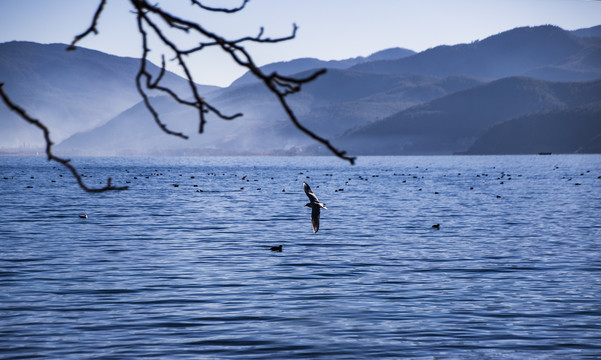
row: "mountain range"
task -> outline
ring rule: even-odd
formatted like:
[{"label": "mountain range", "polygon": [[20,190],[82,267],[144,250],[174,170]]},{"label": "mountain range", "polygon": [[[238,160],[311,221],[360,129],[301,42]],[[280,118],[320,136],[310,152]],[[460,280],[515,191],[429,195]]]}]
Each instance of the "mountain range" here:
[{"label": "mountain range", "polygon": [[[304,71],[323,68],[330,69],[346,69],[359,64],[375,61],[392,60],[404,58],[415,54],[412,50],[396,47],[379,51],[366,57],[358,57],[340,60],[332,60],[326,61],[314,58],[302,58],[289,61],[272,63],[262,67],[262,70],[266,73],[276,72],[282,75],[290,76]],[[237,86],[250,84],[258,81],[249,71],[231,84],[231,86]]]},{"label": "mountain range", "polygon": [[[572,82],[552,82],[522,77],[511,77],[498,80],[437,99],[428,103],[416,106],[351,132],[335,140],[334,144],[354,153],[378,155],[387,154],[449,154],[467,152],[471,154],[494,153],[523,153],[527,147],[517,145],[518,130],[523,131],[522,141],[537,136],[546,125],[545,120],[559,124],[556,128],[565,127],[579,127],[586,124],[586,130],[597,129],[597,133],[583,132],[579,138],[583,151],[596,134],[601,134],[601,115],[598,105],[601,100],[601,80],[580,83]],[[565,132],[559,132],[555,138],[558,143],[554,146],[527,141],[529,150],[525,153],[551,152],[560,150],[564,153],[564,145],[561,139]],[[566,115],[579,113],[575,109],[592,116],[597,115],[596,127],[588,120],[584,122]],[[539,126],[521,128],[516,124],[531,118],[536,117]],[[580,146],[570,146],[571,152],[581,151]],[[496,145],[489,147],[489,138],[495,138]],[[509,125],[512,129],[511,133],[506,129]]]},{"label": "mountain range", "polygon": [[[0,44],[0,82],[4,83],[4,89],[14,102],[26,109],[29,114],[41,120],[50,128],[53,141],[59,142],[78,132],[89,130],[108,121],[140,101],[140,96],[135,85],[135,79],[140,63],[140,59],[119,57],[83,48],[68,52],[66,44],[54,44],[44,45],[31,42],[14,41]],[[44,144],[40,130],[26,123],[2,104],[0,108],[0,148],[35,148]],[[187,81],[174,74],[167,72],[164,78],[164,84],[177,90],[181,90],[188,86]],[[148,72],[157,75],[160,69],[153,64],[148,63]],[[212,91],[218,87],[202,86],[203,91]]]},{"label": "mountain range", "polygon": [[[600,152],[601,92],[601,26],[571,31],[548,25],[513,29],[469,44],[439,46],[418,53],[402,48],[387,49],[365,57],[333,61],[305,58],[265,65],[262,70],[300,77],[320,68],[327,68],[326,74],[304,87],[302,92],[290,97],[291,106],[303,124],[351,154],[446,154],[457,153],[480,154],[556,152]],[[187,141],[163,134],[153,121],[133,85],[140,59],[122,58],[86,49],[64,52],[66,45],[12,42],[0,44],[0,82],[4,82],[6,91],[33,114],[46,122],[57,140],[63,140],[56,148],[58,153],[87,155],[317,154],[326,152],[290,123],[274,96],[247,73],[225,88],[198,85],[206,100],[225,113],[244,112],[244,118],[226,121],[209,116],[205,133],[197,134],[198,114],[164,97],[155,97],[151,100],[169,127],[192,136]],[[0,151],[34,148],[41,143],[40,133],[0,106]],[[169,85],[178,90],[189,84],[175,74],[168,74]],[[155,73],[160,69],[149,63]]]},{"label": "mountain range", "polygon": [[359,64],[351,68],[356,71],[391,74],[413,73],[440,76],[460,75],[491,79],[496,79],[513,76],[528,76],[551,81],[586,81],[601,77],[601,49],[598,37],[580,37],[576,34],[586,34],[586,32],[572,33],[551,25],[546,26],[517,28],[488,38],[481,41],[452,46],[439,46],[408,57],[396,60],[385,60]]}]

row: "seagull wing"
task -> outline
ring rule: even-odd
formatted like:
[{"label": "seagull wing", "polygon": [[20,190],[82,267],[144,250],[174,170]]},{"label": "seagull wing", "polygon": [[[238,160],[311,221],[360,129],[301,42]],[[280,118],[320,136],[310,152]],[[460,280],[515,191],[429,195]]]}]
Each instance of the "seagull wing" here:
[{"label": "seagull wing", "polygon": [[308,184],[304,183],[303,182],[303,187],[305,192],[308,197],[310,202],[313,203],[319,203],[319,201],[316,196],[311,189]]},{"label": "seagull wing", "polygon": [[312,227],[315,234],[317,232],[319,228],[320,214],[320,207],[316,205],[315,205],[313,206],[312,207],[311,219]]}]

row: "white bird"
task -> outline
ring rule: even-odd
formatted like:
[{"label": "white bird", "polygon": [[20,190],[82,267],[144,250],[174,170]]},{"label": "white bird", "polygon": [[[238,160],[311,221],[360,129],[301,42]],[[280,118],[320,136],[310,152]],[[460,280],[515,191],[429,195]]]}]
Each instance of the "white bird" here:
[{"label": "white bird", "polygon": [[319,230],[320,210],[322,208],[327,209],[324,203],[321,203],[311,189],[307,183],[303,182],[303,187],[305,192],[308,197],[310,202],[304,206],[309,207],[312,209],[311,215],[311,219],[312,227],[315,234]]}]

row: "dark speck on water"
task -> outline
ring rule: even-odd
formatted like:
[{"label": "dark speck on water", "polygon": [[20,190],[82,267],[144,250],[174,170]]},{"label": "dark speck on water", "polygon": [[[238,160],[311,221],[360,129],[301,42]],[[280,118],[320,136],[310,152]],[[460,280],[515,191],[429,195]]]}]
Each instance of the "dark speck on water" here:
[{"label": "dark speck on water", "polygon": [[[72,158],[72,164],[85,171],[90,186],[111,176],[115,185],[126,184],[137,173],[126,192],[86,194],[71,176],[57,177],[58,170],[43,157],[0,157],[0,298],[0,359],[257,359],[367,359],[376,358],[449,359],[598,359],[601,349],[601,159],[599,155],[514,156],[359,157],[355,166],[332,157]],[[318,234],[311,232],[302,181],[309,177],[327,204]],[[241,191],[240,177],[256,180],[262,191]],[[282,243],[287,247],[280,255],[269,251]],[[440,222],[440,232],[429,227]],[[77,216],[92,213],[88,221]]]}]

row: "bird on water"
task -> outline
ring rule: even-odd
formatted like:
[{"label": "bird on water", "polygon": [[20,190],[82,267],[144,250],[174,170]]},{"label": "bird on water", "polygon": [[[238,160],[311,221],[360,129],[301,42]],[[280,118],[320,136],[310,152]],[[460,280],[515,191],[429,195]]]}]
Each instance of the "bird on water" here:
[{"label": "bird on water", "polygon": [[315,234],[319,228],[320,212],[321,208],[327,209],[324,203],[320,202],[307,183],[303,182],[303,187],[305,192],[308,197],[310,202],[304,206],[309,207],[312,209],[311,215],[311,219],[312,227]]}]

